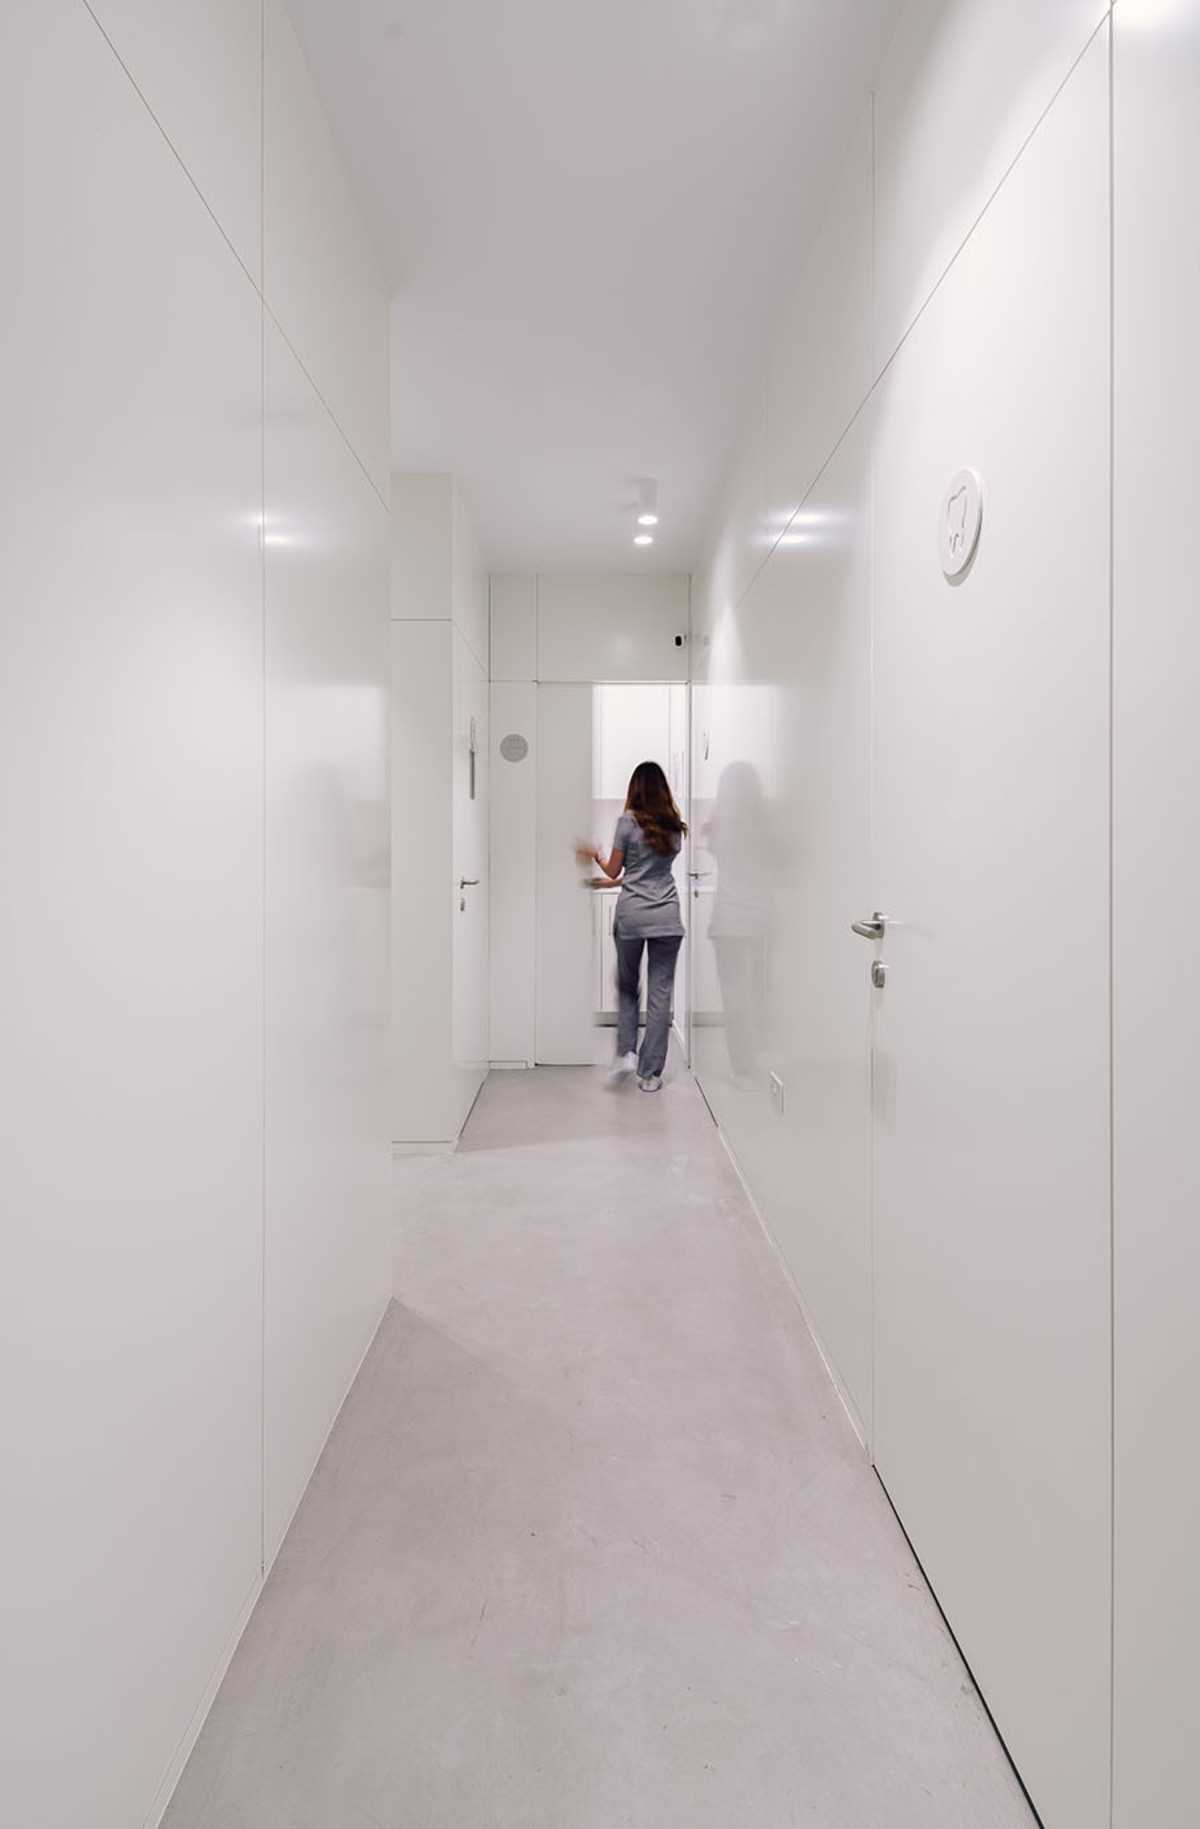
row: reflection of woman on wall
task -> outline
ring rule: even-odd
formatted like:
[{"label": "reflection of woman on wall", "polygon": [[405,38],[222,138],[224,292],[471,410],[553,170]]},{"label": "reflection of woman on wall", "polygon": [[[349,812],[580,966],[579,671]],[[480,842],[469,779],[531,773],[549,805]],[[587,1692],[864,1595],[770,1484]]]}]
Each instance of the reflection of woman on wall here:
[{"label": "reflection of woman on wall", "polygon": [[739,1076],[756,1068],[765,1016],[765,938],[768,916],[768,872],[771,853],[767,805],[758,771],[746,760],[731,762],[719,777],[712,818],[705,830],[706,843],[716,862],[716,885],[709,928],[717,969],[731,1068]]},{"label": "reflection of woman on wall", "polygon": [[[634,770],[608,859],[598,848],[578,847],[579,862],[596,862],[609,879],[622,881],[614,925],[618,962],[618,1027],[615,1075],[637,1070],[642,1091],[659,1090],[667,1055],[676,963],[684,931],[673,867],[687,829],[676,805],[666,777],[659,763],[645,760]],[[642,948],[648,952],[646,1027],[640,1057],[636,1054]]]}]

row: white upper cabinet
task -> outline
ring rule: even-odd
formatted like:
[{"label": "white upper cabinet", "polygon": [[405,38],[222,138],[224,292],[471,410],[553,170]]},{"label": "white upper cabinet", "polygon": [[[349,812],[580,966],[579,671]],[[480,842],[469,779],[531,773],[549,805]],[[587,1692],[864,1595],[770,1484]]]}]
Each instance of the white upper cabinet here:
[{"label": "white upper cabinet", "polygon": [[538,677],[540,681],[585,682],[612,680],[680,680],[688,678],[689,581],[686,575],[594,574],[538,577]]}]

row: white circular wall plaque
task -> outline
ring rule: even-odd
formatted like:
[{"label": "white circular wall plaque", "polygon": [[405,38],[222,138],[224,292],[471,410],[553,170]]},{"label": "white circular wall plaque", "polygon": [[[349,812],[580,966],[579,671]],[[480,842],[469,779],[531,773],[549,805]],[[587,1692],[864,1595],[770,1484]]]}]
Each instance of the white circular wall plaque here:
[{"label": "white circular wall plaque", "polygon": [[943,500],[940,524],[940,538],[942,569],[948,579],[959,577],[969,565],[977,549],[982,523],[983,495],[981,478],[973,468],[963,468],[953,477]]},{"label": "white circular wall plaque", "polygon": [[527,739],[520,734],[512,733],[503,737],[499,746],[501,755],[507,762],[520,762],[527,756],[529,747]]}]

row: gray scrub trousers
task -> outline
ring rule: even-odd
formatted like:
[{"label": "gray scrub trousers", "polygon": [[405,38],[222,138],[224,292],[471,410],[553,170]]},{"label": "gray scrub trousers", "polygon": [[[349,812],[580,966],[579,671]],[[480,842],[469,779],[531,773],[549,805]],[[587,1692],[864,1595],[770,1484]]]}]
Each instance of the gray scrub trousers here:
[{"label": "gray scrub trousers", "polygon": [[618,822],[613,846],[624,853],[625,867],[615,924],[618,1003],[618,1056],[637,1051],[641,959],[644,947],[648,954],[646,1024],[637,1070],[642,1078],[661,1075],[667,1058],[676,962],[683,937],[682,920],[672,867],[680,846],[678,841],[669,857],[655,852],[644,841],[635,818],[624,812]]},{"label": "gray scrub trousers", "polygon": [[625,938],[619,935],[616,940],[618,1004],[618,1055],[624,1055],[637,1050],[640,995],[640,973],[643,948],[648,951],[646,1025],[638,1066],[639,1075],[644,1078],[662,1074],[667,1058],[676,962],[683,935]]}]

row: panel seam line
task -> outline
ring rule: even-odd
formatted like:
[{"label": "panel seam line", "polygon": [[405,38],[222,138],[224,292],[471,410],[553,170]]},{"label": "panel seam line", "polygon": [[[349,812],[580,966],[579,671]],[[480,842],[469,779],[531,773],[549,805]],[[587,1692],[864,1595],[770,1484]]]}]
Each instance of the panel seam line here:
[{"label": "panel seam line", "polygon": [[[982,223],[1110,17],[1108,12],[1099,20],[1009,162],[894,347],[873,378],[866,392],[807,485],[798,503],[730,607],[741,608],[763,572],[872,399]],[[875,237],[874,232],[875,149],[872,113],[872,284],[874,280]],[[874,297],[872,303],[872,338],[874,334]]]},{"label": "panel seam line", "polygon": [[265,311],[280,334],[330,420],[383,508],[390,513],[390,506],[347,432],[266,298],[265,289],[265,254],[262,202],[264,188],[265,28],[260,26],[260,114],[259,129],[260,151],[259,189],[260,197],[260,280],[256,281],[149,100],[96,13],[90,0],[80,0],[122,70],[239,267],[257,294]]}]

